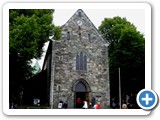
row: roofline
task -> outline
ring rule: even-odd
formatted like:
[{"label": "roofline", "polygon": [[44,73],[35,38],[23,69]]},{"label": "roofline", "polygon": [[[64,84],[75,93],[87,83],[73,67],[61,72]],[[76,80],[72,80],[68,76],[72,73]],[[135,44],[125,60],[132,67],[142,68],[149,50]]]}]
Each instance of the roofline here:
[{"label": "roofline", "polygon": [[77,12],[77,11],[81,10],[90,22],[93,26],[101,39],[104,43],[107,43],[104,39],[100,34],[98,30],[90,19],[82,9],[78,9],[69,19],[67,22],[61,26],[61,28],[62,30],[65,25],[66,24],[70,21],[70,20]]},{"label": "roofline", "polygon": [[93,23],[86,14],[83,10],[81,10],[84,14],[89,20],[94,27],[100,38],[106,43],[107,43],[100,34],[98,30]]}]

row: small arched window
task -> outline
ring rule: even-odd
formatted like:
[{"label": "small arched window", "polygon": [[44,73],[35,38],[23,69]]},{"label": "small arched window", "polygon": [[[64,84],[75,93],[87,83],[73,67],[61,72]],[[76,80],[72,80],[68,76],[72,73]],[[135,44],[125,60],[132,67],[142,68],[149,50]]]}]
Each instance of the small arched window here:
[{"label": "small arched window", "polygon": [[88,34],[88,39],[90,42],[90,34]]},{"label": "small arched window", "polygon": [[70,40],[70,32],[67,32],[67,40]]},{"label": "small arched window", "polygon": [[78,12],[78,16],[81,17],[81,12]]},{"label": "small arched window", "polygon": [[57,85],[57,91],[61,91],[61,86],[59,85]]},{"label": "small arched window", "polygon": [[81,33],[79,33],[79,38],[81,41],[82,36],[81,38]]}]

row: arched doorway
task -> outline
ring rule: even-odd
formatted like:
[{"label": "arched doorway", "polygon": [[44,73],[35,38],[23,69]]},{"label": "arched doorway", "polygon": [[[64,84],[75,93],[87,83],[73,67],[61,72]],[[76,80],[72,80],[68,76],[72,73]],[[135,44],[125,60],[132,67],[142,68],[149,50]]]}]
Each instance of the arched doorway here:
[{"label": "arched doorway", "polygon": [[75,97],[73,98],[75,98],[74,102],[75,100],[74,104],[75,102],[75,108],[82,108],[83,104],[83,101],[87,101],[88,104],[89,102],[89,96],[90,88],[88,84],[85,80],[81,79],[77,81],[76,81],[73,86],[73,90],[75,93]]}]

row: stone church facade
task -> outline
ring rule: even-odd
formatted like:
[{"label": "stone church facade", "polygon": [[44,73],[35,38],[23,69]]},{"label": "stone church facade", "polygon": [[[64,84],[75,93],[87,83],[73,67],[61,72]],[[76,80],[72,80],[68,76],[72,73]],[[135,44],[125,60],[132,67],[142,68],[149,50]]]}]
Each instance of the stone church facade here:
[{"label": "stone church facade", "polygon": [[67,22],[67,23],[62,26],[62,33],[61,31],[62,36],[61,40],[57,41],[51,41],[49,50],[51,51],[46,54],[47,57],[44,63],[43,70],[48,69],[47,75],[49,76],[48,79],[49,83],[48,86],[49,88],[48,93],[49,93],[48,97],[51,108],[58,108],[59,101],[66,101],[67,99],[68,104],[68,108],[76,108],[77,106],[76,100],[79,98],[83,101],[87,101],[87,103],[100,102],[101,108],[106,109],[110,106],[110,89],[109,76],[108,53],[108,45],[100,35],[98,31],[91,21],[83,11],[84,10],[78,9],[75,13]]}]

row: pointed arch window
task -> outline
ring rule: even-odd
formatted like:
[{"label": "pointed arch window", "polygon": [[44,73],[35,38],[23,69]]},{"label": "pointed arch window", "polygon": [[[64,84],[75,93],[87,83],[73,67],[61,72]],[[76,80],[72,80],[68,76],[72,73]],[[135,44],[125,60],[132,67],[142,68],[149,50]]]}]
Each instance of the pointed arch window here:
[{"label": "pointed arch window", "polygon": [[85,54],[83,60],[84,58],[84,70],[87,70],[87,56]]},{"label": "pointed arch window", "polygon": [[79,59],[79,55],[77,55],[76,58],[76,70],[79,70],[79,65],[80,67],[79,62],[80,64]]},{"label": "pointed arch window", "polygon": [[76,70],[77,70],[84,71],[82,70],[86,71],[87,69],[87,57],[82,51],[80,54],[76,55]]},{"label": "pointed arch window", "polygon": [[81,51],[80,56],[80,70],[83,70],[83,63],[84,65],[83,60],[83,53]]}]

